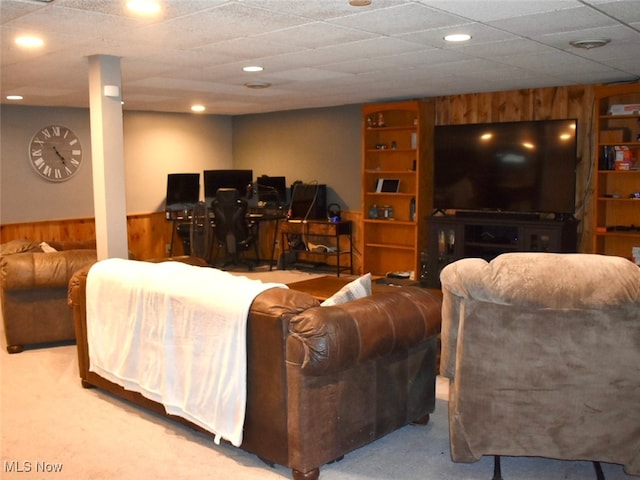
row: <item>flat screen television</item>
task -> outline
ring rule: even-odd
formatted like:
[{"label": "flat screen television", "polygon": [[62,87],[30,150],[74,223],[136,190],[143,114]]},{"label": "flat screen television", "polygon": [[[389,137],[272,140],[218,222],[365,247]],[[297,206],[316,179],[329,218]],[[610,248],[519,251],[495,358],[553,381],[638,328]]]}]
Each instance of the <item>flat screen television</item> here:
[{"label": "flat screen television", "polygon": [[573,214],[575,210],[577,147],[576,134],[577,120],[573,119],[467,124],[436,126],[434,141],[434,208],[441,210],[486,211],[499,212]]},{"label": "flat screen television", "polygon": [[177,211],[192,208],[199,201],[200,187],[200,173],[175,173],[167,175],[166,206],[166,211]]},{"label": "flat screen television", "polygon": [[204,192],[206,205],[210,206],[212,201],[215,197],[216,191],[220,188],[235,188],[240,191],[240,196],[246,198],[249,188],[253,181],[253,171],[249,169],[244,170],[238,169],[224,169],[220,170],[204,170]]}]

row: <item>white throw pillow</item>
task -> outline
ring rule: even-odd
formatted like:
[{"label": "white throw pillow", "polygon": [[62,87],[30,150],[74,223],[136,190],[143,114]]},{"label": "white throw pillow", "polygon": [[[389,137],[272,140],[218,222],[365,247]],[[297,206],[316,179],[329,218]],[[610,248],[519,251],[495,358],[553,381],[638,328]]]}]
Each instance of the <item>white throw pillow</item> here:
[{"label": "white throw pillow", "polygon": [[39,245],[39,246],[45,254],[46,253],[50,253],[57,252],[57,250],[45,242],[41,242]]},{"label": "white throw pillow", "polygon": [[354,280],[343,287],[333,295],[321,303],[321,306],[327,306],[336,305],[360,298],[366,297],[371,295],[371,273],[368,273]]}]

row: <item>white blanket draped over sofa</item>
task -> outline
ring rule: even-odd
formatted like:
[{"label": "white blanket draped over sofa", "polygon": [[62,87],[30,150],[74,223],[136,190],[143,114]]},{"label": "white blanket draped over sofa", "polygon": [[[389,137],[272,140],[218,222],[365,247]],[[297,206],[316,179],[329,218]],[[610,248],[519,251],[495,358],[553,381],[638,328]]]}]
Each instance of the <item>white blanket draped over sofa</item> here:
[{"label": "white blanket draped over sofa", "polygon": [[251,303],[256,295],[272,287],[288,288],[283,284],[265,283],[211,268],[193,266],[178,262],[151,263],[119,259],[108,259],[96,263],[89,272],[87,279],[87,328],[90,370],[127,389],[135,391],[164,405],[168,413],[180,416],[213,433],[217,444],[222,437],[236,446],[241,445],[246,403],[246,322]]}]

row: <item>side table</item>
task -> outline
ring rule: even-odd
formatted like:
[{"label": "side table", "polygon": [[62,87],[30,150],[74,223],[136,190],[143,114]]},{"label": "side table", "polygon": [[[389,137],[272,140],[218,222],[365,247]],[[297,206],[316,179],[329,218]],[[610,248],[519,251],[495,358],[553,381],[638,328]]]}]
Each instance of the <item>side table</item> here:
[{"label": "side table", "polygon": [[[346,271],[353,275],[353,253],[352,230],[352,221],[331,222],[327,220],[313,220],[301,221],[289,220],[281,222],[282,249],[283,253],[290,252],[294,254],[297,262],[300,256],[311,258],[313,254],[326,258],[335,258],[336,265],[323,264],[325,268],[335,270],[337,276]],[[312,251],[308,249],[308,237],[316,237],[330,240],[331,246],[319,245],[321,248]],[[304,249],[292,248],[290,241],[293,236],[301,236],[304,240]],[[286,255],[283,255],[282,269],[286,269]],[[342,264],[342,258],[348,255],[348,265]],[[346,242],[341,242],[341,237],[346,237]]]}]

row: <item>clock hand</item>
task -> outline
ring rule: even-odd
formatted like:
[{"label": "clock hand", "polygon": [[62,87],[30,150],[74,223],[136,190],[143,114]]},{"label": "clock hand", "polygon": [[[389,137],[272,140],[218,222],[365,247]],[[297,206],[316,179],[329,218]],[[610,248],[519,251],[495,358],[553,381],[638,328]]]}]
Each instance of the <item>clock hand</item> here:
[{"label": "clock hand", "polygon": [[60,158],[63,165],[66,165],[66,161],[64,157],[60,154],[56,147],[57,146],[53,146],[53,148],[57,156]]}]

